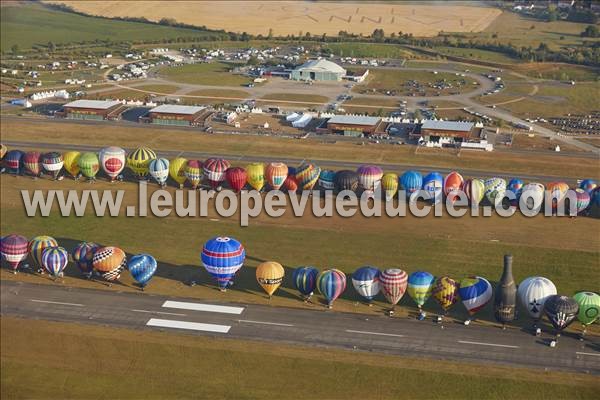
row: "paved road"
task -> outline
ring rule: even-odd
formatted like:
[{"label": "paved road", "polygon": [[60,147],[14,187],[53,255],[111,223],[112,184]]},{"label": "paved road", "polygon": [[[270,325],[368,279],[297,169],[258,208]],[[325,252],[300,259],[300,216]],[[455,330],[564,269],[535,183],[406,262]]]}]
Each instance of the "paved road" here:
[{"label": "paved road", "polygon": [[97,324],[134,329],[156,329],[174,332],[286,343],[420,357],[480,362],[583,372],[600,375],[600,338],[590,336],[584,341],[563,334],[557,347],[549,348],[548,343],[552,337],[548,332],[538,337],[514,328],[503,331],[498,328],[481,326],[474,322],[469,326],[449,322],[442,326],[429,320],[421,321],[414,319],[339,313],[315,305],[315,310],[292,309],[257,305],[206,303],[195,300],[112,291],[72,288],[59,283],[51,285],[1,281],[1,315],[57,321]]},{"label": "paved road", "polygon": [[[218,154],[205,152],[187,151],[157,151],[157,155],[161,157],[172,158],[180,156],[190,159],[205,159],[213,157],[222,157],[238,163],[251,162],[271,162],[275,160],[294,166],[302,163],[303,159],[287,157],[259,156],[238,154]],[[461,168],[460,171],[463,176],[470,177],[488,178],[492,176],[501,177],[505,179],[510,179],[516,175],[523,179],[530,181],[550,182],[560,178],[570,185],[577,185],[576,178],[563,178],[547,175],[532,175],[508,173],[503,171],[489,171]],[[64,151],[74,150],[83,151],[99,151],[101,146],[71,144],[63,144],[40,142],[12,141],[5,141],[4,144],[11,148],[31,148]],[[444,174],[448,174],[455,169],[423,165],[415,165],[400,163],[377,163],[382,169],[400,172],[411,169],[427,173],[431,171],[437,171]],[[326,166],[340,170],[345,169],[355,170],[365,162],[357,162],[311,159],[310,161],[322,166]],[[134,150],[125,148],[126,151]]]}]

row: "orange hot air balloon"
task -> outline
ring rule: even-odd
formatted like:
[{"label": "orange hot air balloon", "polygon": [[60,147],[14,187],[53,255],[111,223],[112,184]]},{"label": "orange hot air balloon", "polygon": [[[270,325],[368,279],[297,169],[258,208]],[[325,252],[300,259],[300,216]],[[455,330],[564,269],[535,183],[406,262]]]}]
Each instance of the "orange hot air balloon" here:
[{"label": "orange hot air balloon", "polygon": [[284,183],[288,175],[288,167],[286,164],[279,162],[272,162],[267,165],[265,171],[265,177],[271,188],[275,190],[279,190]]},{"label": "orange hot air balloon", "polygon": [[446,197],[450,197],[451,201],[455,201],[458,197],[456,196],[456,192],[461,191],[464,182],[463,178],[458,172],[454,171],[448,174],[444,180],[443,187],[443,191]]},{"label": "orange hot air balloon", "polygon": [[285,272],[283,266],[279,263],[272,261],[267,261],[259,264],[256,270],[256,278],[258,282],[268,295],[269,299],[281,284],[283,280]]},{"label": "orange hot air balloon", "polygon": [[552,198],[552,211],[556,211],[559,205],[563,203],[569,190],[569,185],[564,182],[550,182],[546,187],[547,192],[549,192]]},{"label": "orange hot air balloon", "polygon": [[117,247],[108,246],[110,247],[102,247],[95,251],[92,262],[94,270],[100,273],[105,280],[110,281],[118,280],[122,271],[125,268],[127,260],[124,251]]}]

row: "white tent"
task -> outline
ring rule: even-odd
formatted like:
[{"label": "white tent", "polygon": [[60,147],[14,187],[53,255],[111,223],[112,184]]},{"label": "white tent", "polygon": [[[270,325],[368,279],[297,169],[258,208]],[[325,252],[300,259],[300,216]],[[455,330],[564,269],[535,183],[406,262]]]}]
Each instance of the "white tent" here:
[{"label": "white tent", "polygon": [[292,122],[292,126],[298,128],[303,128],[307,126],[310,122],[312,120],[312,116],[309,114],[303,114],[302,117]]},{"label": "white tent", "polygon": [[301,119],[301,115],[295,112],[286,117],[286,121],[291,122],[298,120],[300,117]]}]

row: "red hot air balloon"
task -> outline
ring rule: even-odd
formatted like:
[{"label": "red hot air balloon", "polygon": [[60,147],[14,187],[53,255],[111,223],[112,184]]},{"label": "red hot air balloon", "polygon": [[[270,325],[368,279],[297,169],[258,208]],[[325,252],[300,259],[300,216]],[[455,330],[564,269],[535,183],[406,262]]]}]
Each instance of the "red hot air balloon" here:
[{"label": "red hot air balloon", "polygon": [[12,269],[15,274],[18,267],[21,262],[27,258],[28,252],[28,240],[20,235],[12,234],[2,238],[0,249],[2,255]]},{"label": "red hot air balloon", "polygon": [[219,158],[211,158],[206,160],[203,167],[205,176],[213,189],[216,189],[225,179],[227,169],[229,169],[230,165],[229,161]]},{"label": "red hot air balloon", "polygon": [[25,153],[23,157],[23,163],[25,168],[32,176],[37,177],[41,174],[42,168],[42,157],[40,152],[34,151]]},{"label": "red hot air balloon", "polygon": [[449,197],[453,203],[457,199],[456,192],[461,191],[464,181],[463,177],[457,172],[453,171],[445,177],[443,185],[443,191],[446,197]]},{"label": "red hot air balloon", "polygon": [[231,188],[235,191],[238,192],[244,187],[247,179],[247,174],[245,169],[240,167],[230,167],[226,172],[226,179]]},{"label": "red hot air balloon", "polygon": [[283,187],[289,192],[296,192],[298,189],[298,183],[295,177],[295,176],[290,174],[288,176],[284,182]]}]

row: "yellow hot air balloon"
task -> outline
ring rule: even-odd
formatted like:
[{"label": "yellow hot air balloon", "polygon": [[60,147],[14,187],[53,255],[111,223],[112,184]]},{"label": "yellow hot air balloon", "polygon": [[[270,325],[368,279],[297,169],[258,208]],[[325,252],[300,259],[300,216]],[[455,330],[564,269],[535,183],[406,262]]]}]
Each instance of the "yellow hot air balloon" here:
[{"label": "yellow hot air balloon", "polygon": [[263,188],[265,181],[265,167],[263,163],[252,163],[246,166],[247,177],[247,181],[250,186],[259,192]]},{"label": "yellow hot air balloon", "polygon": [[386,196],[386,200],[391,200],[396,194],[398,190],[399,182],[398,175],[394,173],[385,173],[382,178],[381,184]]},{"label": "yellow hot air balloon", "polygon": [[182,157],[178,157],[170,161],[169,168],[169,174],[172,179],[179,184],[179,188],[183,188],[183,184],[186,182],[185,170],[188,160]]},{"label": "yellow hot air balloon", "polygon": [[267,261],[259,264],[256,270],[256,277],[258,282],[265,291],[269,296],[269,299],[281,284],[285,273],[282,265],[276,262],[272,261]]},{"label": "yellow hot air balloon", "polygon": [[64,153],[63,157],[64,163],[63,167],[75,180],[80,172],[80,168],[78,163],[81,153],[77,151],[69,151]]},{"label": "yellow hot air balloon", "polygon": [[445,314],[449,308],[456,303],[459,299],[459,283],[453,279],[447,276],[443,276],[438,278],[432,290],[432,294],[433,298],[437,301],[444,311]]},{"label": "yellow hot air balloon", "polygon": [[151,149],[147,147],[141,147],[128,154],[127,159],[127,165],[137,177],[141,179],[145,178],[148,174],[149,170],[149,165],[152,159],[156,159],[157,157],[156,153]]},{"label": "yellow hot air balloon", "polygon": [[8,147],[3,144],[0,144],[0,160],[3,159],[8,149],[6,148]]}]

